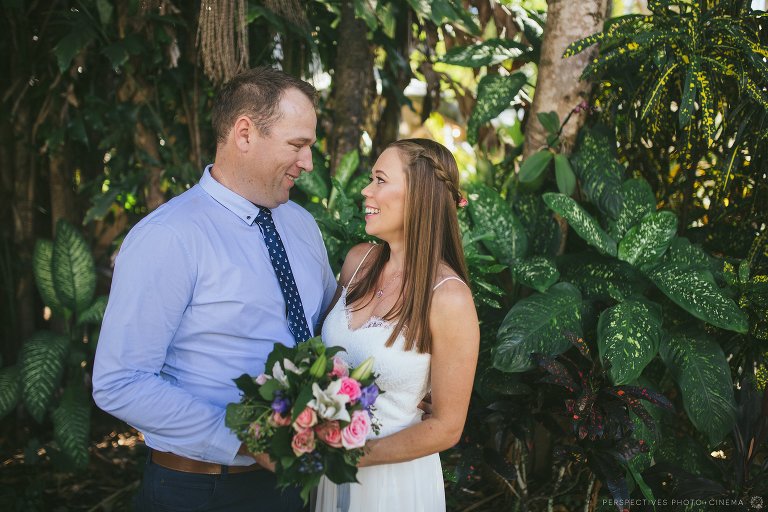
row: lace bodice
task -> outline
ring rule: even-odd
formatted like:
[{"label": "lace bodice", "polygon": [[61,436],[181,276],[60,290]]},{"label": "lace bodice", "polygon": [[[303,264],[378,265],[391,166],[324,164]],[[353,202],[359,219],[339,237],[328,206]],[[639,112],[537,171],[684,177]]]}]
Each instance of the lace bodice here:
[{"label": "lace bodice", "polygon": [[347,289],[343,288],[341,296],[326,318],[322,331],[322,338],[327,346],[342,346],[347,351],[338,354],[351,366],[357,366],[370,356],[374,356],[374,371],[379,375],[377,384],[384,393],[376,400],[375,415],[381,427],[379,436],[389,435],[421,420],[421,412],[417,406],[429,390],[429,381],[431,354],[420,354],[414,350],[410,351],[403,350],[404,338],[401,333],[391,347],[384,346],[393,328],[392,323],[374,316],[357,329],[350,329],[349,314],[346,302]]}]

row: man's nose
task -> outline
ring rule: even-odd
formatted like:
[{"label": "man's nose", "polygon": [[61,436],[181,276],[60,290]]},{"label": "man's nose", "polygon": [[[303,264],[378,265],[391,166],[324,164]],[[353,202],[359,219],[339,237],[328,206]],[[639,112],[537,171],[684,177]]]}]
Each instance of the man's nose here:
[{"label": "man's nose", "polygon": [[300,159],[297,164],[301,168],[306,172],[311,172],[313,169],[313,161],[311,147],[307,146],[307,147],[301,150]]}]

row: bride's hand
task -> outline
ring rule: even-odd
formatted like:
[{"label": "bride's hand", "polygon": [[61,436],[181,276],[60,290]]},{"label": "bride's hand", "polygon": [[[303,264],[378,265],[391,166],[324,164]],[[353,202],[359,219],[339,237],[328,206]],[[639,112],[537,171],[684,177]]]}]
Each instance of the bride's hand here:
[{"label": "bride's hand", "polygon": [[274,473],[275,471],[275,464],[270,460],[269,456],[265,453],[251,454],[255,459],[257,464],[258,464],[265,469]]},{"label": "bride's hand", "polygon": [[432,412],[431,393],[429,393],[422,400],[417,407],[423,411],[422,420],[425,420],[432,416]]}]

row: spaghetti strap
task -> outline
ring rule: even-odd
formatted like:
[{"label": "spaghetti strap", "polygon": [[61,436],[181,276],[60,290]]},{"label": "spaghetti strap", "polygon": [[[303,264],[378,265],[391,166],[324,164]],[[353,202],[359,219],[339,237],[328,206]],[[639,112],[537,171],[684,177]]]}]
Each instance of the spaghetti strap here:
[{"label": "spaghetti strap", "polygon": [[348,289],[351,285],[356,275],[362,266],[365,260],[376,245],[371,245],[371,246],[362,259],[358,265],[355,271],[349,281],[347,285]]},{"label": "spaghetti strap", "polygon": [[464,281],[459,278],[455,276],[450,276],[445,278],[438,283],[433,287],[433,291],[435,290],[440,286],[447,281],[452,280],[456,280],[466,285]]}]

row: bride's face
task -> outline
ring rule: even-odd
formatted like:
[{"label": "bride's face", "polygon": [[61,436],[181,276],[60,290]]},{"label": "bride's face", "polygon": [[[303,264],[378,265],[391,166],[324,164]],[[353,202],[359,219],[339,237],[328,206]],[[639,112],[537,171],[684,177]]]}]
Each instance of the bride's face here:
[{"label": "bride's face", "polygon": [[399,154],[399,150],[395,148],[389,148],[382,153],[376,162],[371,172],[371,183],[362,190],[367,233],[390,243],[401,241],[404,235],[404,219],[406,188],[406,178],[404,168]]}]

